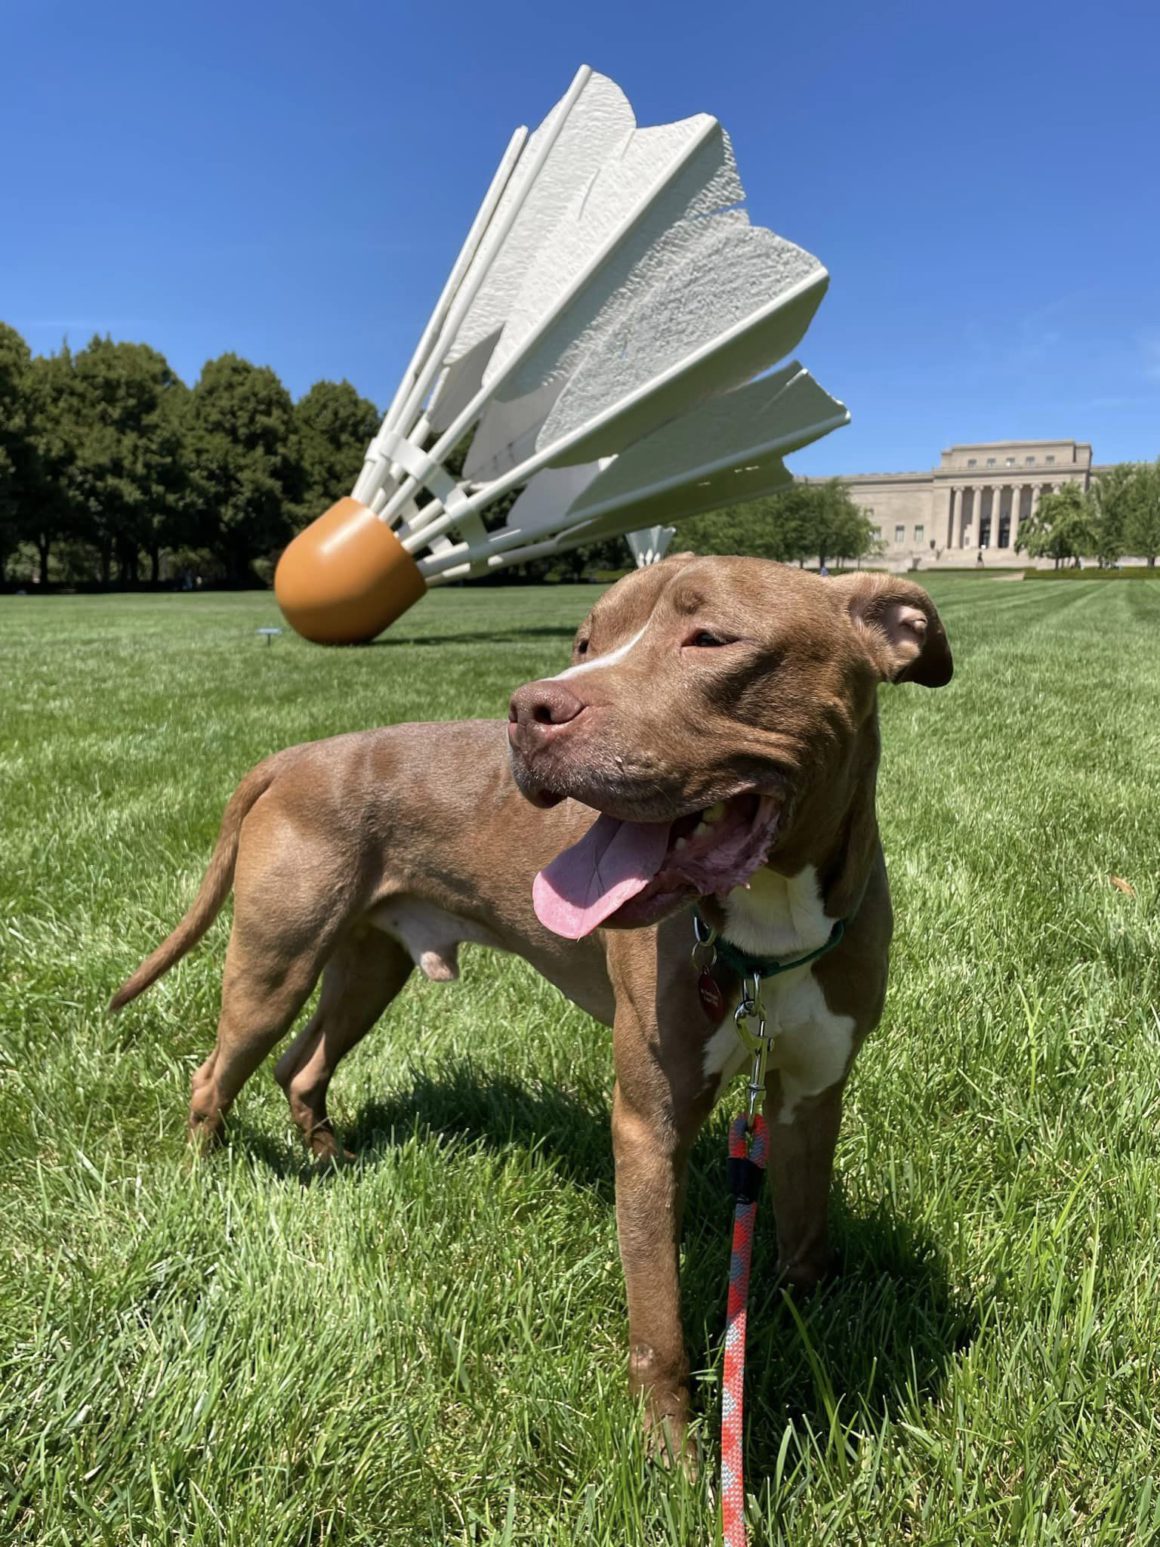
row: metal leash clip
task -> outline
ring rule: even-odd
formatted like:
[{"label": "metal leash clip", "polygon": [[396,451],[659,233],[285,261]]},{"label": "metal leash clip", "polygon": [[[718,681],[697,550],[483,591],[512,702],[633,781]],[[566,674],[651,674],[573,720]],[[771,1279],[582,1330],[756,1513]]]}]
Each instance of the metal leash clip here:
[{"label": "metal leash clip", "polygon": [[761,998],[761,976],[755,973],[743,979],[741,996],[734,1016],[736,1029],[743,1046],[752,1056],[748,1087],[747,1121],[751,1127],[764,1102],[766,1069],[773,1038],[767,1034],[765,1008]]}]

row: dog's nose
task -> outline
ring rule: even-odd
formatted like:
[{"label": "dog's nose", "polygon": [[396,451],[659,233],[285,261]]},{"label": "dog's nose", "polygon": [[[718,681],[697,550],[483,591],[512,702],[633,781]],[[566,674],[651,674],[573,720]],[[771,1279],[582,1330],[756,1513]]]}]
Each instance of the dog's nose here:
[{"label": "dog's nose", "polygon": [[524,728],[534,725],[547,726],[562,725],[576,718],[585,706],[561,681],[541,680],[526,685],[517,690],[510,700],[509,719],[513,726]]}]

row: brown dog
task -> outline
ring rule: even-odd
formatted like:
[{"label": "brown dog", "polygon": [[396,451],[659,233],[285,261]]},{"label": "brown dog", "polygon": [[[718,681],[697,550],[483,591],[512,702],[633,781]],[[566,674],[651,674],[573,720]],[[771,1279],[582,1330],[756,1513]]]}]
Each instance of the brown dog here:
[{"label": "brown dog", "polygon": [[[894,577],[859,575],[829,580],[761,560],[678,556],[625,578],[599,600],[577,634],[571,669],[515,693],[509,722],[406,725],[299,746],[269,757],[244,779],[227,806],[217,845],[195,903],[172,934],[115,995],[121,1007],[176,962],[205,932],[233,885],[235,902],[216,1048],[193,1078],[191,1133],[212,1139],[249,1074],[283,1037],[322,974],[319,1007],[275,1068],[296,1120],[315,1155],[338,1153],[326,1108],[326,1091],[339,1059],[366,1034],[417,965],[431,979],[455,978],[458,944],[468,940],[521,954],[576,1003],[613,1028],[616,1081],[612,1117],[618,1229],[629,1304],[631,1386],[646,1395],[648,1418],[681,1447],[690,1403],[679,1305],[678,1248],[685,1162],[697,1129],[744,1058],[731,1017],[703,1001],[690,957],[693,901],[737,954],[792,961],[844,935],[826,955],[768,980],[763,997],[774,1039],[766,1090],[780,1272],[793,1284],[812,1286],[827,1265],[826,1213],[843,1086],[858,1046],[880,1018],[892,917],[875,813],[878,682],[947,683],[952,656],[933,602],[919,587]],[[716,968],[723,999],[736,998],[738,977]]]}]

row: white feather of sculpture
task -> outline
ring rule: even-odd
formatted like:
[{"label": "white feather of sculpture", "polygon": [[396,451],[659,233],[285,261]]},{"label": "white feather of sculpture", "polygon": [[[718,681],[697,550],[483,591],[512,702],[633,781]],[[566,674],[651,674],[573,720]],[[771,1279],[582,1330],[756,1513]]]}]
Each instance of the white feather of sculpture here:
[{"label": "white feather of sculpture", "polygon": [[[825,394],[797,363],[762,377],[801,340],[829,282],[825,268],[806,251],[748,220],[730,142],[717,120],[705,115],[642,130],[616,84],[584,67],[535,133],[515,133],[358,477],[352,496],[389,526],[429,586],[765,493],[789,480],[780,458],[849,421],[845,407]],[[504,514],[484,514],[506,495]]]}]

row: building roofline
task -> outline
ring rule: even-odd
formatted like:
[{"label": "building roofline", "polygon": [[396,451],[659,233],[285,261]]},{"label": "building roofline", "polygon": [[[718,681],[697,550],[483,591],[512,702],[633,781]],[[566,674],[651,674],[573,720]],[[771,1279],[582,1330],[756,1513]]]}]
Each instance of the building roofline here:
[{"label": "building roofline", "polygon": [[894,482],[907,481],[930,482],[932,478],[932,471],[911,471],[860,473],[847,473],[827,475],[803,475],[795,477],[796,482],[808,484],[824,484],[836,480],[844,483],[853,482],[890,481]]},{"label": "building roofline", "polygon": [[949,447],[943,448],[941,455],[948,455],[955,451],[999,449],[1029,445],[1060,446],[1066,445],[1091,449],[1091,443],[1085,442],[1072,438],[1024,437],[1019,439],[983,442],[956,443]]}]

